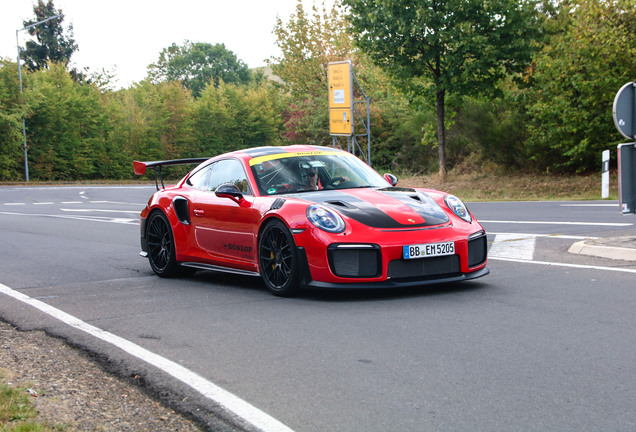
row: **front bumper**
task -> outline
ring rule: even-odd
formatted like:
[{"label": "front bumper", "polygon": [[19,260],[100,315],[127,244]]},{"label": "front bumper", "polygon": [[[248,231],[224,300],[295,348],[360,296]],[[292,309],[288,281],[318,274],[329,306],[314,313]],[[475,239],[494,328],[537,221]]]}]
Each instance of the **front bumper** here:
[{"label": "front bumper", "polygon": [[[319,280],[312,279],[311,269],[305,248],[301,247],[297,248],[297,254],[300,271],[300,285],[305,288],[326,289],[384,289],[399,288],[466,281],[482,277],[488,275],[490,270],[486,267],[487,255],[486,237],[484,233],[483,242],[479,241],[475,242],[473,250],[469,250],[468,255],[472,255],[472,259],[478,259],[480,262],[472,262],[476,269],[465,272],[461,271],[460,259],[458,255],[443,257],[412,260],[404,260],[398,259],[390,261],[386,267],[382,265],[380,252],[381,248],[375,248],[379,262],[374,265],[372,257],[367,264],[359,263],[358,268],[364,272],[368,272],[367,277],[336,277],[331,269],[331,281]],[[377,274],[376,277],[369,278],[374,271],[383,268],[387,269],[387,273]],[[329,267],[334,269],[335,265],[333,255],[329,254]],[[348,270],[354,273],[355,266],[348,266]],[[483,244],[483,252],[479,251]]]}]

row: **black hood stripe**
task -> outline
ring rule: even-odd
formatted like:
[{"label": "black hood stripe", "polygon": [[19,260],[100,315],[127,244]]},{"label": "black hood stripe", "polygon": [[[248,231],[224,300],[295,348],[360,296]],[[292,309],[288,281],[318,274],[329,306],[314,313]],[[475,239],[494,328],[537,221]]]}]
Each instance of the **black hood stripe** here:
[{"label": "black hood stripe", "polygon": [[443,224],[449,221],[448,216],[435,200],[428,195],[415,189],[397,188],[389,188],[379,189],[378,192],[397,200],[407,205],[417,213],[424,218],[425,222],[422,226],[430,226]]},{"label": "black hood stripe", "polygon": [[371,203],[360,199],[341,190],[319,191],[292,195],[292,196],[326,206],[348,217],[368,226],[376,228],[414,228],[438,225],[448,222],[449,218],[439,205],[429,196],[413,189],[396,188],[374,189],[389,199],[398,200],[411,208],[424,219],[424,223],[407,225],[400,223]]}]

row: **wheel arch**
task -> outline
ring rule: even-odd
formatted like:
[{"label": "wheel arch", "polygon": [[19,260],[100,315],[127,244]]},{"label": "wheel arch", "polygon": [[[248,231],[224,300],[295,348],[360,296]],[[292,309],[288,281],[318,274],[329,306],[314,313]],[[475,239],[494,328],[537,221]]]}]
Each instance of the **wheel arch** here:
[{"label": "wheel arch", "polygon": [[[163,209],[163,208],[157,206],[152,208],[148,211],[148,213],[146,219],[149,220],[156,214],[159,213],[163,214],[168,220],[171,226],[173,222],[170,217]],[[149,227],[147,223],[145,227],[145,231],[142,235],[147,236]],[[174,231],[173,234],[174,236]]]},{"label": "wheel arch", "polygon": [[[285,220],[277,215],[271,215],[263,220],[259,228],[256,241],[257,247],[257,261],[259,272],[269,290],[274,294],[278,296],[291,296],[295,295],[299,287],[300,272],[298,266],[300,257],[299,249],[294,238],[293,230]],[[285,228],[290,242],[292,270],[288,274],[290,282],[278,286],[282,289],[274,288],[271,282],[277,279],[270,279],[270,271],[266,269],[261,252],[261,247],[267,239],[264,232],[273,224],[281,224],[280,229]],[[281,265],[278,255],[276,259],[277,263],[276,266]],[[280,270],[275,271],[280,273]]]},{"label": "wheel arch", "polygon": [[259,226],[256,234],[255,243],[257,254],[256,252],[256,257],[259,270],[259,273],[261,273],[261,258],[259,252],[258,254],[261,239],[263,232],[267,226],[276,221],[283,223],[292,233],[292,229],[280,215],[274,213],[266,216],[261,222]]},{"label": "wheel arch", "polygon": [[[171,277],[177,275],[179,271],[179,263],[176,257],[175,237],[173,228],[169,216],[160,208],[155,208],[148,212],[147,221],[144,236],[146,240],[147,250],[147,254],[151,267],[156,274],[161,277]],[[159,222],[155,223],[156,219]]]},{"label": "wheel arch", "polygon": [[260,240],[260,237],[265,228],[270,224],[276,221],[282,222],[291,232],[293,230],[281,215],[274,213],[266,216],[261,222],[258,231],[256,241]]},{"label": "wheel arch", "polygon": [[[154,214],[159,213],[163,214],[168,220],[172,233],[176,257],[180,261],[182,260],[181,251],[187,249],[183,242],[187,237],[187,232],[185,232],[188,225],[183,224],[174,210],[173,206],[168,207],[173,209],[173,211],[166,211],[165,206],[159,205],[154,205],[149,211],[147,217],[148,221]],[[146,231],[143,236],[147,236],[148,225]]]}]

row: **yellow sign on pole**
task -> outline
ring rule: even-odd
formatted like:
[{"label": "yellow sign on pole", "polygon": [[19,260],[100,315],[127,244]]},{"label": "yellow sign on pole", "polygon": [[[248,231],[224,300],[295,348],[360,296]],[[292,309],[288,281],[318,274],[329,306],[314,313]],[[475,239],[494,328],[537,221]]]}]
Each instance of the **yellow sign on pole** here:
[{"label": "yellow sign on pole", "polygon": [[351,61],[328,63],[328,75],[330,122],[330,135],[344,135],[349,136],[353,134],[353,101],[352,97],[353,79]]},{"label": "yellow sign on pole", "polygon": [[352,110],[350,109],[330,109],[329,113],[330,135],[337,135],[348,136],[352,134],[353,125]]}]

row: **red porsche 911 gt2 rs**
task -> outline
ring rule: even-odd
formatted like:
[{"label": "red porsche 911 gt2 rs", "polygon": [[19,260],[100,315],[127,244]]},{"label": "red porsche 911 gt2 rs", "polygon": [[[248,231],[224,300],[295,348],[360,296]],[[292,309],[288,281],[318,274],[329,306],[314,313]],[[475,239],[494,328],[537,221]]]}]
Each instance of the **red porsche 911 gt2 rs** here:
[{"label": "red porsche 911 gt2 rs", "polygon": [[383,177],[352,154],[334,148],[314,146],[288,146],[251,148],[204,159],[187,159],[134,163],[136,174],[143,175],[148,167],[160,172],[162,166],[186,163],[201,163],[174,186],[159,188],[142,211],[140,220],[142,256],[146,256],[154,272],[161,277],[175,276],[185,269],[213,270],[260,276],[271,293],[282,296],[292,295],[301,287],[326,288],[386,288],[468,280],[487,275],[487,240],[485,231],[462,202],[455,196],[433,189],[396,187],[397,179],[388,173]]}]

